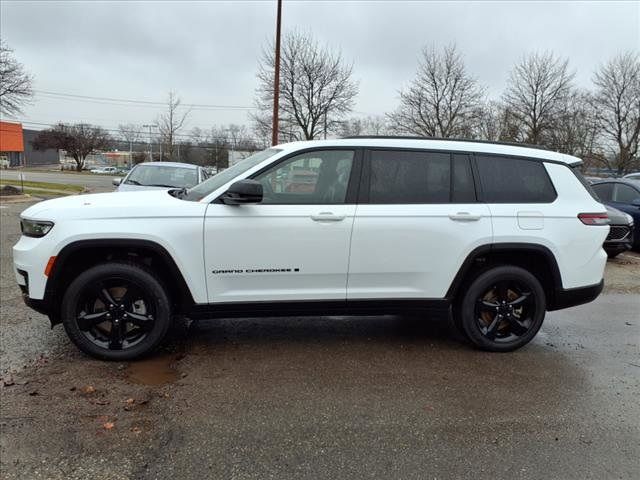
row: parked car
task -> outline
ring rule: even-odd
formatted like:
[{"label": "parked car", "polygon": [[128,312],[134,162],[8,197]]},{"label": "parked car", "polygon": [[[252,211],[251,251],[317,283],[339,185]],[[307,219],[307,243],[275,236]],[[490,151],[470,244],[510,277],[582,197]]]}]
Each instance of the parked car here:
[{"label": "parked car", "polygon": [[606,205],[611,206],[632,216],[634,221],[633,244],[633,249],[640,249],[640,181],[624,178],[622,179],[608,179],[592,184],[592,187],[600,200]]},{"label": "parked car", "polygon": [[640,172],[636,172],[625,175],[623,178],[626,179],[635,180],[640,181]]},{"label": "parked car", "polygon": [[604,250],[606,251],[609,258],[613,258],[623,252],[632,248],[634,239],[634,221],[632,216],[610,206],[606,206],[607,212],[609,217],[610,231],[603,245]]},{"label": "parked car", "polygon": [[116,167],[98,167],[100,168],[95,168],[90,170],[91,173],[100,174],[114,174],[118,173],[118,168]]},{"label": "parked car", "polygon": [[203,168],[196,165],[174,162],[145,162],[134,166],[128,174],[123,178],[113,178],[113,184],[118,187],[116,191],[146,190],[174,188],[189,188],[194,186],[203,181],[208,177]]},{"label": "parked car", "polygon": [[[588,190],[588,184],[579,174],[580,159],[553,151],[493,143],[441,140],[363,137],[359,138],[288,143],[259,152],[190,189],[97,194],[67,197],[36,203],[21,214],[22,236],[13,249],[15,274],[26,303],[49,317],[52,325],[62,323],[69,337],[82,351],[101,359],[126,360],[150,352],[163,341],[174,315],[201,318],[239,316],[381,314],[440,311],[450,313],[455,324],[474,346],[491,351],[510,351],[526,345],[538,332],[547,312],[589,302],[600,295],[607,256],[602,247],[610,229],[605,208]],[[274,180],[312,165],[316,174],[312,188],[273,191]],[[163,166],[138,165],[135,170]]]}]

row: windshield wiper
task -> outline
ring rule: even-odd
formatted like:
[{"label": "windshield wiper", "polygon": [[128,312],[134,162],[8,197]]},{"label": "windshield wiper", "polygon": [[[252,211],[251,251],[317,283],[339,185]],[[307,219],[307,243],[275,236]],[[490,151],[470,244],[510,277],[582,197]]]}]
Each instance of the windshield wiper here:
[{"label": "windshield wiper", "polygon": [[174,185],[158,184],[146,184],[143,186],[158,187],[174,188],[178,188]]},{"label": "windshield wiper", "polygon": [[141,183],[136,180],[130,179],[129,179],[124,183],[129,184],[138,185],[138,186],[142,185]]}]

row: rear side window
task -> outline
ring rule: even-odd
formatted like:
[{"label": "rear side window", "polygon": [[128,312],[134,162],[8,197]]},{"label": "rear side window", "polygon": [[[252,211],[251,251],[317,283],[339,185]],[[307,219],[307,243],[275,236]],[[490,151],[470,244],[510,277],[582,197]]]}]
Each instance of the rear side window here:
[{"label": "rear side window", "polygon": [[460,154],[454,154],[452,157],[452,180],[451,203],[472,203],[476,201],[476,195],[473,176],[469,156]]},{"label": "rear side window", "polygon": [[597,184],[592,186],[592,187],[600,201],[611,201],[613,194],[613,183],[603,183]]},{"label": "rear side window", "polygon": [[483,193],[483,200],[489,203],[552,203],[557,196],[546,170],[541,162],[509,157],[486,155],[476,155],[478,170]]},{"label": "rear side window", "polygon": [[639,199],[640,199],[640,195],[635,189],[630,186],[622,184],[617,184],[615,188],[614,194],[613,201],[623,203],[627,203],[629,204]]},{"label": "rear side window", "polygon": [[394,204],[449,203],[451,190],[451,155],[447,153],[435,153],[431,152],[372,150],[370,154],[370,174],[369,203],[380,204]]}]

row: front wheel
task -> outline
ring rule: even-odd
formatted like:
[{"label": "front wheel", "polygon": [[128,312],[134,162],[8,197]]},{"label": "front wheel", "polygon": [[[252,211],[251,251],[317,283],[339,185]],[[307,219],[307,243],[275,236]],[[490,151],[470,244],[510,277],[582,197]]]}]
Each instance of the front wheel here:
[{"label": "front wheel", "polygon": [[529,272],[519,267],[511,266],[500,266],[484,272],[473,281],[463,297],[458,313],[458,323],[471,342],[480,349],[498,352],[512,351],[525,345],[536,335],[541,326],[545,316],[546,302],[544,291],[538,279]]},{"label": "front wheel", "polygon": [[62,321],[68,336],[82,351],[96,358],[107,360],[130,360],[141,356],[153,350],[161,343],[167,332],[171,319],[170,303],[164,288],[152,272],[141,266],[129,263],[113,262],[95,266],[80,274],[70,285],[62,300]]}]

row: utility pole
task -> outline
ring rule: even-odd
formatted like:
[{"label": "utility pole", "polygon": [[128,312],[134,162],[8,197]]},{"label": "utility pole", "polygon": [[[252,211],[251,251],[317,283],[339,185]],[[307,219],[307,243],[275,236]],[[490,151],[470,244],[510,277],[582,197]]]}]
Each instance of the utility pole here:
[{"label": "utility pole", "polygon": [[152,144],[152,137],[151,128],[155,125],[150,124],[146,124],[142,126],[144,128],[148,127],[149,133],[149,161],[153,161]]},{"label": "utility pole", "polygon": [[272,126],[272,145],[274,146],[278,144],[279,117],[279,92],[280,70],[280,48],[281,26],[281,18],[282,0],[277,0],[277,18],[276,29],[274,77],[274,92]]}]

